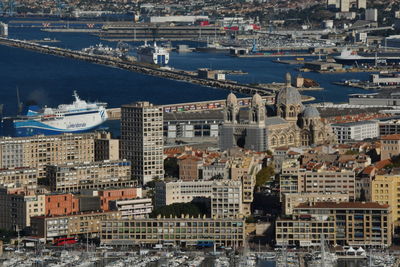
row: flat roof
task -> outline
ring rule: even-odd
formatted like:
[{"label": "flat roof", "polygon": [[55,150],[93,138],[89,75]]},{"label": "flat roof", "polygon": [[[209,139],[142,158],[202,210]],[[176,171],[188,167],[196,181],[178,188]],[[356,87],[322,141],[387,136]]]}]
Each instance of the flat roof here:
[{"label": "flat roof", "polygon": [[294,209],[367,209],[365,208],[372,209],[384,209],[389,208],[389,205],[385,204],[381,204],[374,202],[338,202],[340,203],[332,202],[316,202],[311,204],[305,203],[299,205]]}]

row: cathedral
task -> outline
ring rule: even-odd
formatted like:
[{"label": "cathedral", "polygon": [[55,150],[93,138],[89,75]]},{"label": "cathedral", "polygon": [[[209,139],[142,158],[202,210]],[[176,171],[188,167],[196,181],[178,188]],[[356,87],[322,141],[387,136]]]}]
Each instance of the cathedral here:
[{"label": "cathedral", "polygon": [[320,114],[316,108],[312,106],[308,106],[304,107],[301,101],[301,96],[297,89],[291,86],[291,77],[289,73],[286,74],[286,85],[278,93],[276,97],[275,105],[271,107],[267,107],[262,97],[258,94],[253,95],[249,108],[239,109],[237,97],[232,92],[228,95],[224,113],[224,122],[220,129],[220,149],[224,150],[235,147],[241,147],[257,151],[261,151],[272,150],[278,147],[296,147],[335,143],[336,138],[330,125],[321,120]]}]

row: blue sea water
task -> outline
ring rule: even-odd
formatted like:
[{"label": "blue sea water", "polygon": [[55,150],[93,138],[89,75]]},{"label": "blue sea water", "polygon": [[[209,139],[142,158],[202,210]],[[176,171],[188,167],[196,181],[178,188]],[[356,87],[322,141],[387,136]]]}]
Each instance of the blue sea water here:
[{"label": "blue sea water", "polygon": [[[34,101],[39,104],[52,106],[62,103],[68,103],[72,100],[71,96],[73,90],[77,90],[84,99],[104,101],[113,107],[139,100],[147,100],[157,104],[161,104],[224,98],[228,93],[227,91],[159,78],[66,58],[57,57],[19,49],[0,46],[0,103],[5,104],[4,114],[14,114],[16,109],[15,87],[19,88],[23,102]],[[215,69],[242,70],[249,73],[248,75],[229,75],[228,77],[239,82],[254,83],[283,82],[285,73],[290,72],[294,76],[298,75],[295,65],[288,65],[273,63],[271,58],[235,58],[224,54],[210,53],[187,53],[181,54],[173,52],[170,57],[170,65],[176,68],[190,70],[207,67]],[[68,33],[46,32],[38,28],[22,27],[9,27],[10,37],[29,40],[47,38],[54,38],[61,41],[52,45],[73,49],[81,49],[101,42],[107,45],[116,46],[116,42],[101,41],[98,36],[86,33]],[[326,90],[320,91],[309,91],[304,93],[316,97],[316,101],[346,102],[349,94],[353,93],[366,92],[364,90],[333,85],[332,82],[344,79],[368,79],[369,73],[322,74],[312,73],[302,73],[303,77],[315,79]],[[141,43],[130,43],[135,46]],[[191,46],[199,45],[192,42]]]}]

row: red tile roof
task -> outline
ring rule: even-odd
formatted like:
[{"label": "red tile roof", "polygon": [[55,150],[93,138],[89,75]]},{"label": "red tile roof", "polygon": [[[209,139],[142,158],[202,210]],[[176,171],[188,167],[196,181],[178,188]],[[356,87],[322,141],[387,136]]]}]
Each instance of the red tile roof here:
[{"label": "red tile roof", "polygon": [[381,138],[379,139],[384,140],[400,140],[400,134],[391,134],[393,135],[389,135],[381,136]]}]

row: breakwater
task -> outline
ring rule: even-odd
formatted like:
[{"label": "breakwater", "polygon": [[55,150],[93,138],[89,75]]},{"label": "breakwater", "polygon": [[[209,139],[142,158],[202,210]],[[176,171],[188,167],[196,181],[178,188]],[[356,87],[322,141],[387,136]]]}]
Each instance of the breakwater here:
[{"label": "breakwater", "polygon": [[224,89],[244,94],[251,94],[258,93],[262,95],[270,95],[275,94],[272,90],[261,88],[256,86],[241,84],[231,81],[223,81],[211,79],[200,78],[181,70],[177,70],[161,68],[155,65],[148,64],[130,60],[123,59],[105,55],[95,55],[86,53],[79,51],[44,45],[39,44],[26,41],[4,38],[0,38],[0,45],[3,45],[36,51],[36,52],[71,58],[98,64],[115,67],[131,71],[163,78],[187,82],[210,87]]}]

